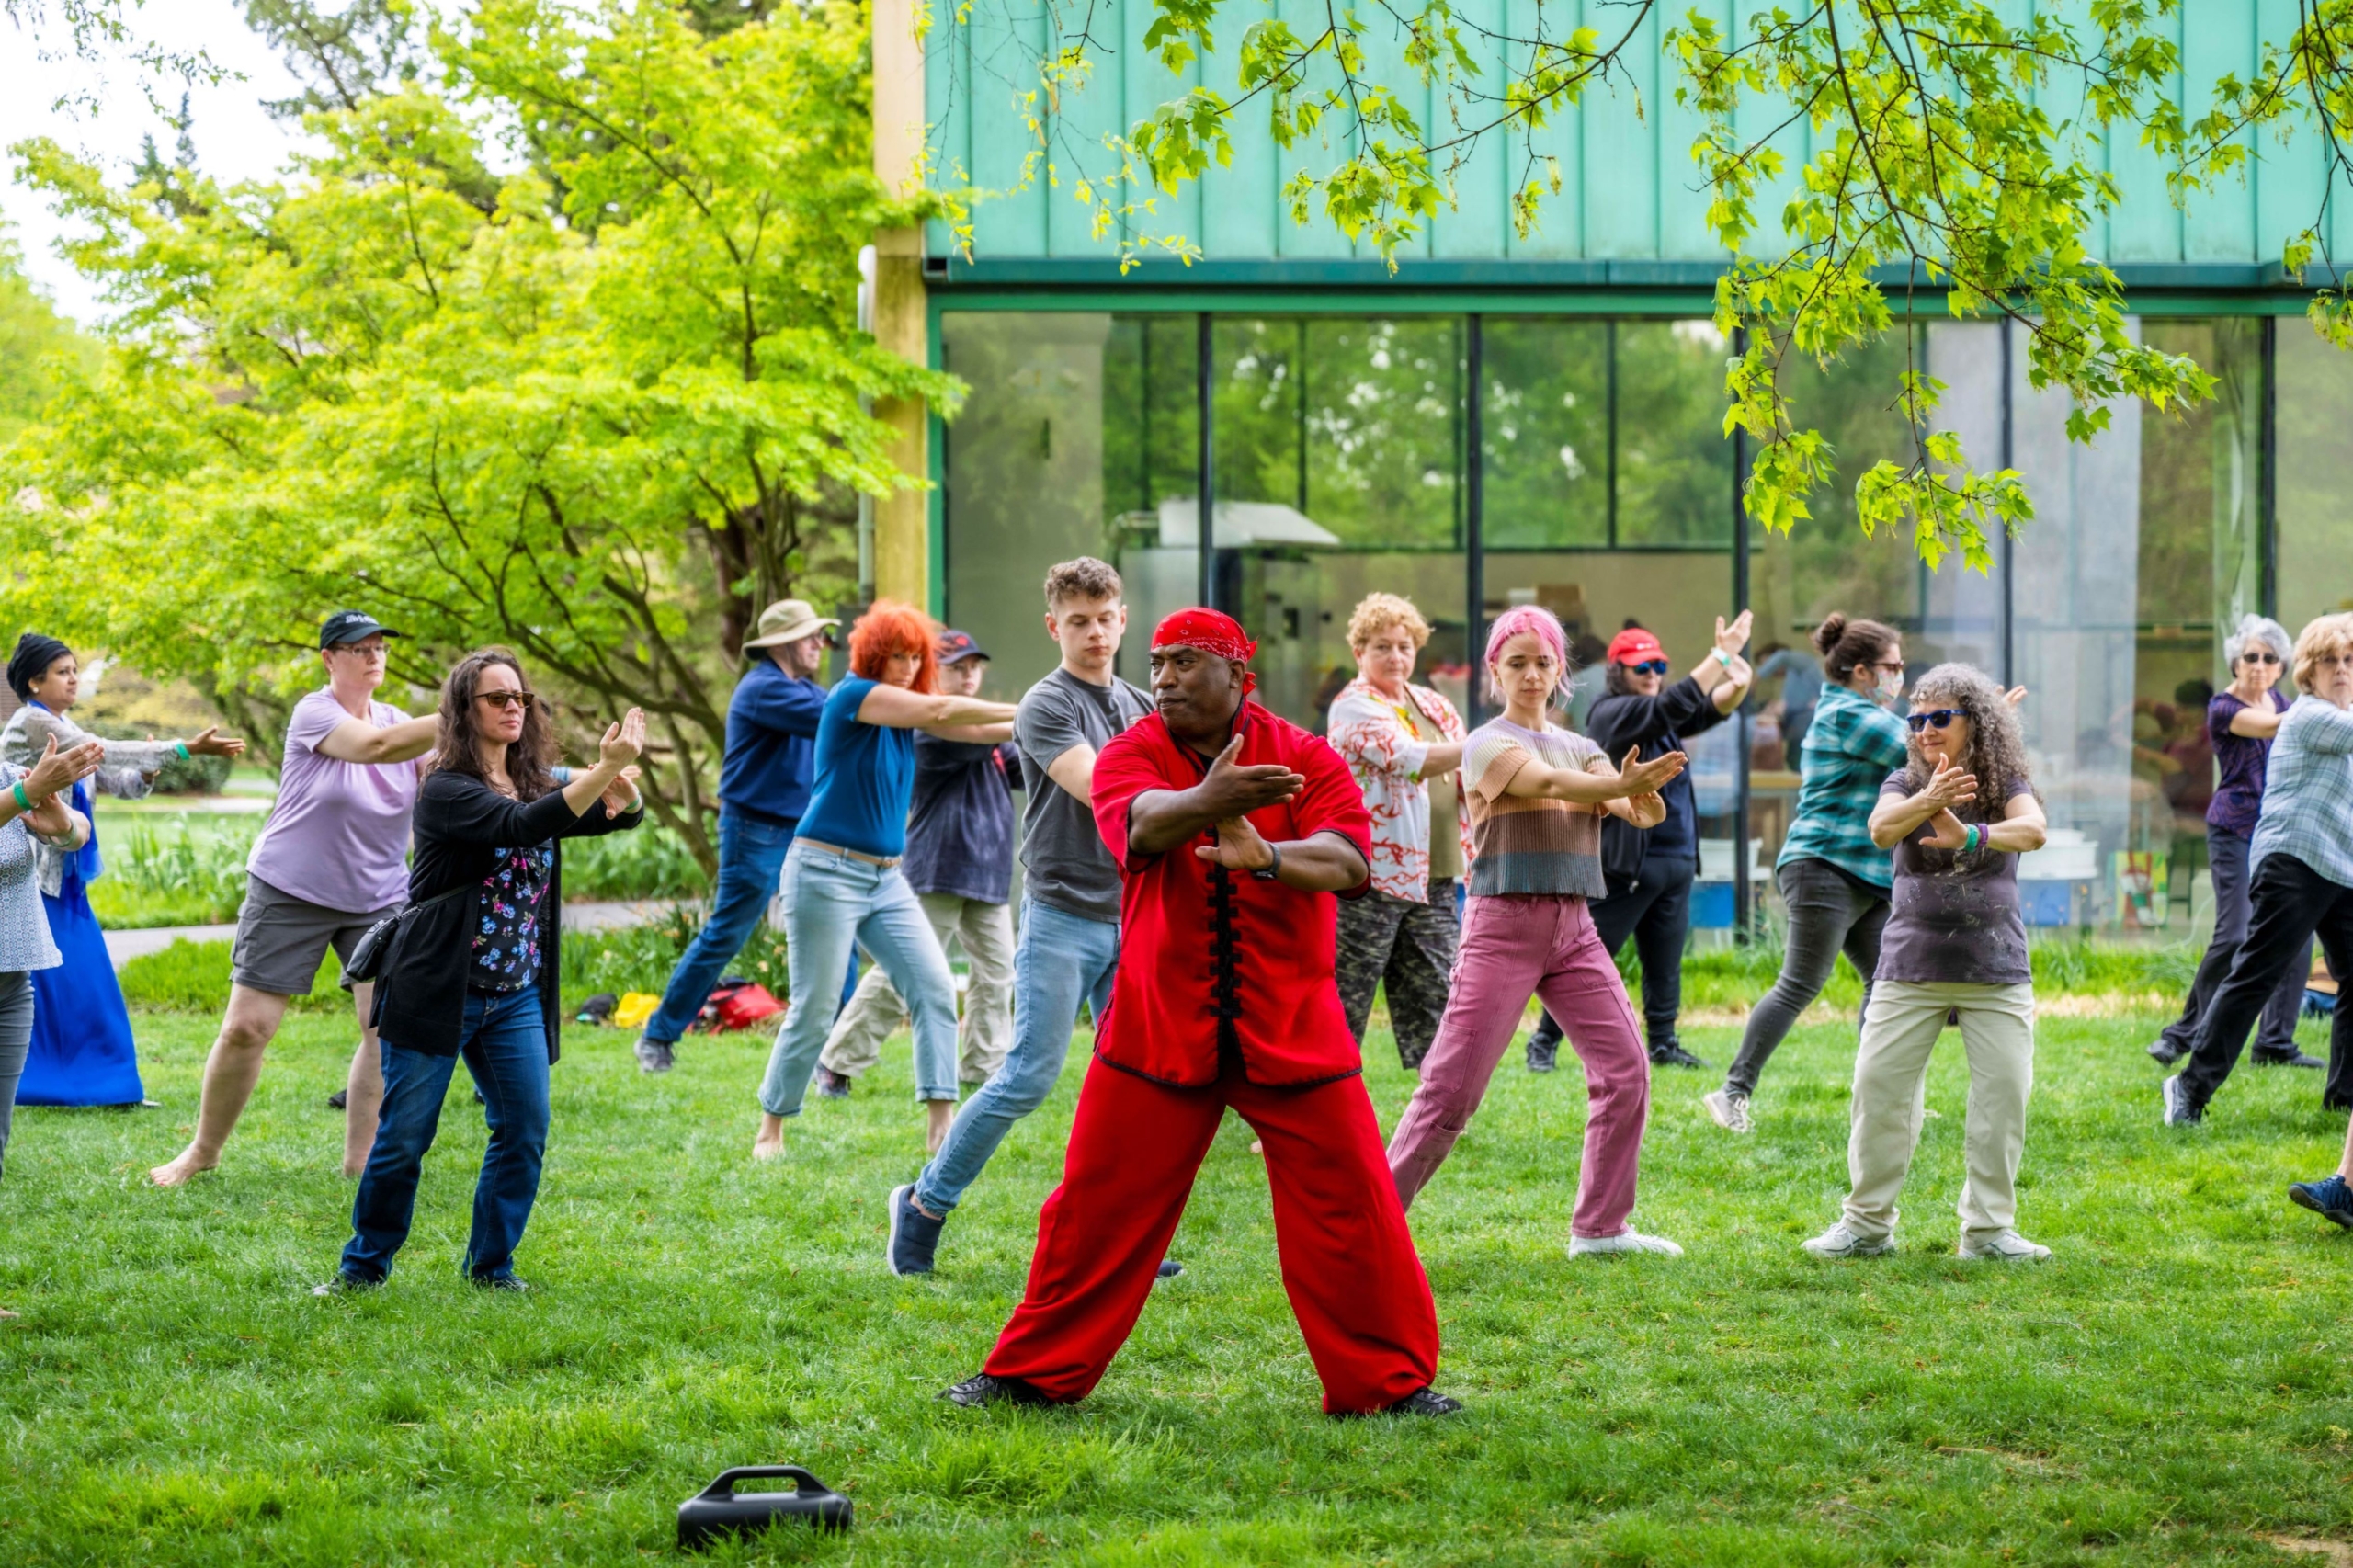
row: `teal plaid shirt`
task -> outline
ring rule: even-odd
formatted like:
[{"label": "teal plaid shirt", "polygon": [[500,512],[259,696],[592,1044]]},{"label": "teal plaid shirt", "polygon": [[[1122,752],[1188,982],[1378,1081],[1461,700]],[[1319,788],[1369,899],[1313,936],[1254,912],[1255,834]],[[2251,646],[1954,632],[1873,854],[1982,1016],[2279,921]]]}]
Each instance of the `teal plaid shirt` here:
[{"label": "teal plaid shirt", "polygon": [[1876,887],[1890,888],[1893,881],[1892,852],[1873,845],[1867,824],[1887,777],[1908,759],[1904,720],[1847,687],[1825,683],[1802,744],[1802,782],[1794,823],[1777,858],[1777,868],[1802,858],[1820,858]]},{"label": "teal plaid shirt", "polygon": [[2250,846],[2250,865],[2256,865],[2270,852],[2287,853],[2337,885],[2353,887],[2353,715],[2317,697],[2303,695],[2295,699],[2272,743],[2261,812]]}]

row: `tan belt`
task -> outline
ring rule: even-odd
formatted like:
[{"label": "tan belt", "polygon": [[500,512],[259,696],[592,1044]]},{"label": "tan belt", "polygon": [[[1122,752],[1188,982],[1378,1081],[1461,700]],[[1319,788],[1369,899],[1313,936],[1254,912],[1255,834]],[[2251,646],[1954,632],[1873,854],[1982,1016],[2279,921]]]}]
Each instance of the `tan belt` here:
[{"label": "tan belt", "polygon": [[879,857],[810,838],[802,837],[798,843],[829,854],[883,869],[895,868],[900,862],[900,857]]}]

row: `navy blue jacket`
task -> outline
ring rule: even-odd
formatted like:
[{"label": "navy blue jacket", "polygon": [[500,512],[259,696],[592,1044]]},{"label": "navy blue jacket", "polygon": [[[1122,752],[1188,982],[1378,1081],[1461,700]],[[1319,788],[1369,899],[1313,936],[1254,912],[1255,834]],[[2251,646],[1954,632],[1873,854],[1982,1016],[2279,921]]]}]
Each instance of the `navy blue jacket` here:
[{"label": "navy blue jacket", "polygon": [[787,675],[764,651],[753,650],[754,655],[731,698],[719,791],[722,806],[775,824],[792,825],[804,814],[811,792],[813,744],[827,689],[814,681]]}]

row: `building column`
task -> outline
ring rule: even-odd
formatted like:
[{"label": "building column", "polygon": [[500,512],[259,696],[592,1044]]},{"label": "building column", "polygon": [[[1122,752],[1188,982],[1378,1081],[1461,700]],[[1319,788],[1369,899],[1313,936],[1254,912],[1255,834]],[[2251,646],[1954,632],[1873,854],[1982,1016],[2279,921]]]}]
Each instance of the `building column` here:
[{"label": "building column", "polygon": [[[875,586],[877,594],[928,608],[931,603],[929,411],[924,399],[878,399],[873,414],[897,431],[889,454],[900,471],[922,483],[878,500],[875,506]],[[873,6],[873,145],[875,176],[894,194],[918,179],[926,125],[925,44],[916,32],[917,0],[875,0]],[[927,299],[922,277],[922,233],[916,226],[877,231],[872,322],[880,346],[917,366],[929,364]]]}]

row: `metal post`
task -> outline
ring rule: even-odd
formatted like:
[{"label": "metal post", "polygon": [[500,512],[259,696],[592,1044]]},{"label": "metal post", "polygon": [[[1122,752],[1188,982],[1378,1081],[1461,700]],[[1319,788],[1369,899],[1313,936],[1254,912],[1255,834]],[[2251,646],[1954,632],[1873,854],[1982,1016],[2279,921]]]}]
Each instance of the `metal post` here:
[{"label": "metal post", "polygon": [[[1736,745],[1733,859],[1734,941],[1744,945],[1753,939],[1754,903],[1748,852],[1751,810],[1750,747],[1751,720],[1745,699],[1734,714]],[[1733,616],[1747,606],[1749,596],[1748,529],[1743,491],[1747,475],[1748,455],[1745,430],[1737,427],[1733,430],[1732,590]],[[1745,332],[1736,336],[1733,353],[1745,354]]]},{"label": "metal post", "polygon": [[2263,385],[2258,419],[2257,528],[2258,531],[2258,612],[2270,617],[2278,616],[2277,409],[2279,393],[2277,366],[2277,317],[2264,316],[2260,324],[2260,364]]},{"label": "metal post", "polygon": [[[2014,622],[2015,541],[2006,527],[2000,538],[2000,653],[2001,679],[2006,687],[2016,685]],[[2005,469],[2014,469],[2013,322],[2006,316],[2000,324],[2000,464]]]},{"label": "metal post", "polygon": [[1472,724],[1483,723],[1488,716],[1483,702],[1483,317],[1474,312],[1466,318],[1465,360],[1468,390],[1464,406],[1466,631],[1466,660],[1471,671],[1469,696]]},{"label": "metal post", "polygon": [[1215,563],[1213,517],[1213,460],[1212,456],[1213,357],[1212,316],[1204,311],[1197,316],[1197,432],[1198,603],[1214,608]]}]

